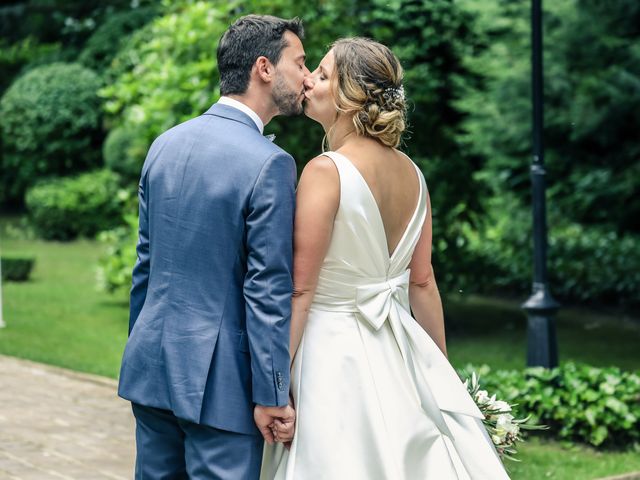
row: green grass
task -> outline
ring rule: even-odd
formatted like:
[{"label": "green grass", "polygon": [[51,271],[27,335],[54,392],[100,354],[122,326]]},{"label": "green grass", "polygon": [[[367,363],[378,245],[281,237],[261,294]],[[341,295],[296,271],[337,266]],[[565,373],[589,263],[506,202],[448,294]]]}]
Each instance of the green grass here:
[{"label": "green grass", "polygon": [[558,442],[553,440],[531,437],[520,448],[519,458],[522,462],[505,462],[512,480],[542,480],[546,479],[559,480],[589,480],[627,473],[640,471],[640,454],[636,451],[611,451],[603,452],[581,445],[572,445]]},{"label": "green grass", "polygon": [[[463,300],[449,298],[445,303],[447,318],[447,343],[450,360],[457,368],[469,363],[476,365],[485,363],[495,369],[522,369],[526,362],[526,316],[516,301],[471,297]],[[637,349],[640,344],[640,321],[631,319],[625,314],[606,314],[575,307],[560,309],[556,319],[559,357],[561,363],[569,361],[582,362],[601,367],[616,366],[626,370],[640,370],[640,356]]]},{"label": "green grass", "polygon": [[[31,281],[24,283],[3,283],[4,317],[8,327],[0,330],[0,353],[116,378],[122,352],[127,337],[128,309],[126,300],[95,290],[95,265],[105,248],[97,242],[84,240],[66,243],[19,239],[16,234],[6,235],[7,224],[16,224],[16,219],[0,219],[0,251],[8,253],[19,252],[32,254],[37,258]],[[449,354],[453,364],[459,368],[467,363],[487,364],[494,368],[521,368],[525,365],[526,345],[526,318],[516,302],[483,298],[471,297],[463,300],[449,298],[446,304]],[[619,315],[608,315],[572,308],[564,308],[557,318],[560,357],[562,361],[574,360],[601,366],[616,365],[626,369],[640,369],[640,359],[637,352],[640,336],[639,324]],[[533,437],[519,449],[522,463],[507,462],[512,480],[586,480],[633,471],[640,471],[640,455],[636,452],[600,452],[584,446],[574,446],[550,440]]]},{"label": "green grass", "polygon": [[105,247],[97,242],[84,240],[71,243],[45,242],[37,240],[9,239],[5,237],[0,245],[1,253],[20,252],[34,254],[36,261],[30,281],[21,283],[8,282],[3,284],[3,310],[6,327],[0,330],[0,353],[115,378],[118,373],[122,351],[127,338],[128,308],[126,301],[96,290],[95,271],[96,262]]}]

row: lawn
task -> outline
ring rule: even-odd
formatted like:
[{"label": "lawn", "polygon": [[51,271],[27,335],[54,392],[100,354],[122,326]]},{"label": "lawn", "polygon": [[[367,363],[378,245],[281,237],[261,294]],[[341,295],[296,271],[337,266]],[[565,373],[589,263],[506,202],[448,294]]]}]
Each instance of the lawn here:
[{"label": "lawn", "polygon": [[7,327],[0,330],[0,353],[115,378],[118,372],[122,351],[127,338],[128,310],[126,299],[113,297],[96,289],[96,262],[105,247],[97,242],[84,240],[71,243],[45,242],[37,240],[11,239],[4,235],[0,244],[0,252],[25,252],[35,256],[36,262],[30,281],[23,283],[6,282],[2,286],[4,319]]},{"label": "lawn", "polygon": [[520,449],[520,456],[521,462],[505,462],[512,480],[589,480],[627,473],[640,471],[640,454],[636,451],[631,450],[627,451],[602,452],[582,445],[573,445],[562,443],[552,440],[530,437]]},{"label": "lawn", "polygon": [[[493,368],[506,369],[520,369],[526,365],[526,336],[527,318],[517,302],[471,296],[463,300],[459,298],[449,298],[446,303],[448,348],[450,360],[458,368],[468,363],[479,364],[485,363]],[[588,363],[598,367],[617,366],[626,370],[640,370],[640,318],[631,319],[628,314],[608,314],[584,308],[566,307],[559,311],[556,320],[560,362],[572,361]]]},{"label": "lawn", "polygon": [[[127,333],[128,313],[126,299],[109,295],[96,289],[95,274],[96,261],[104,250],[104,246],[94,241],[81,240],[70,243],[47,242],[21,239],[7,233],[1,224],[1,252],[28,252],[36,256],[36,265],[29,283],[3,283],[4,316],[7,327],[0,330],[0,353],[116,378]],[[467,363],[487,364],[494,368],[520,368],[524,366],[526,343],[526,317],[514,301],[469,297],[448,299],[446,303],[449,353],[453,364],[459,368]],[[616,365],[626,369],[640,370],[640,357],[637,352],[640,336],[640,324],[622,315],[607,315],[583,309],[564,308],[557,318],[560,357],[562,361],[574,360],[601,366]],[[532,438],[521,449],[522,463],[508,463],[512,480],[554,479],[561,480],[592,479],[625,472],[640,470],[640,455],[636,452],[601,452],[582,446],[573,446],[545,439]]]}]

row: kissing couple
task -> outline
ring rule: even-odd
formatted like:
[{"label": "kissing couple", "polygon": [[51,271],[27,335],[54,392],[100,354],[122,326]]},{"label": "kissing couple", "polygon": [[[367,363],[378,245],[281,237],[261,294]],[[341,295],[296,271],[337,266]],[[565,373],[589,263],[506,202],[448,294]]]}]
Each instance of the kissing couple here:
[{"label": "kissing couple", "polygon": [[[425,179],[412,160],[398,149],[407,122],[402,65],[388,47],[367,38],[347,38],[336,41],[314,71],[306,69],[302,22],[269,16],[249,15],[238,19],[221,37],[217,49],[221,98],[205,113],[163,132],[150,147],[139,182],[139,237],[131,291],[129,333],[120,372],[119,395],[131,402],[136,422],[136,479],[299,480],[508,479],[482,421],[483,417],[447,359],[442,306],[431,263],[432,241],[431,205]],[[306,163],[296,188],[296,166],[293,157],[263,135],[263,128],[274,116],[303,114],[323,126],[328,149]]]}]

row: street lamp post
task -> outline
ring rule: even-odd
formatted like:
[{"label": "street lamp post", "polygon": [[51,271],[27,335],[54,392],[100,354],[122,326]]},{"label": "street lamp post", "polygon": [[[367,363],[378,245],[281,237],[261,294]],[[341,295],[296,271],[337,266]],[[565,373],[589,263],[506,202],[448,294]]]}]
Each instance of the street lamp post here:
[{"label": "street lamp post", "polygon": [[546,261],[547,251],[546,207],[545,202],[545,178],[543,140],[543,72],[542,49],[542,17],[541,0],[532,0],[532,89],[533,111],[533,158],[531,166],[533,212],[534,256],[534,276],[531,296],[522,306],[528,317],[528,329],[527,334],[528,342],[527,365],[552,368],[558,365],[558,358],[555,320],[554,316],[560,306],[553,298],[548,290]]}]

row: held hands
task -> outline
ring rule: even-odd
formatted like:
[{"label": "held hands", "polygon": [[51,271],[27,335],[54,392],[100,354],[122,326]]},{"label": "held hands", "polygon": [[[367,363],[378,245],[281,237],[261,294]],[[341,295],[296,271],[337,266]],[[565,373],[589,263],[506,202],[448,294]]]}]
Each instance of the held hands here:
[{"label": "held hands", "polygon": [[273,444],[275,441],[284,443],[288,448],[295,432],[295,411],[290,403],[289,405],[281,407],[269,407],[256,405],[254,409],[254,420],[260,432],[268,444]]}]

